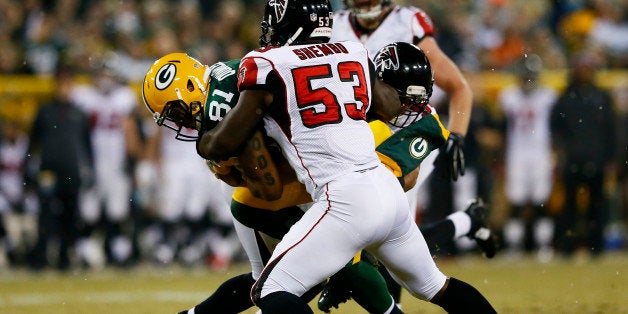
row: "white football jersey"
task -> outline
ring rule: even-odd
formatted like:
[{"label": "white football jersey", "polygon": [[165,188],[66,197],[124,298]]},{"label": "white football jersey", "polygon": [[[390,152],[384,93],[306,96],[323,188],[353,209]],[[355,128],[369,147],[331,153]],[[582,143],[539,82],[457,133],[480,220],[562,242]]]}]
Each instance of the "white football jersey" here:
[{"label": "white football jersey", "polygon": [[349,41],[362,43],[368,50],[372,59],[380,48],[393,42],[405,42],[413,44],[417,43],[426,36],[433,34],[434,28],[430,17],[423,11],[415,7],[407,6],[395,6],[385,19],[381,23],[371,34],[363,34],[352,25],[349,10],[342,10],[337,12],[334,17],[331,41]]},{"label": "white football jersey", "polygon": [[[415,44],[425,37],[433,35],[434,31],[433,25],[429,16],[423,10],[410,6],[400,6],[396,5],[378,27],[376,30],[369,34],[361,33],[351,22],[351,10],[342,10],[335,13],[331,41],[343,41],[360,42],[367,48],[370,58],[374,58],[379,50],[383,47],[394,42],[403,42]],[[444,94],[435,85],[431,103],[438,103],[433,100],[440,94]],[[396,126],[392,124],[388,124],[392,132],[400,131],[399,122],[395,122]],[[436,110],[431,106],[429,106],[430,112],[436,115]],[[407,126],[410,123],[405,123],[403,127]]]},{"label": "white football jersey", "polygon": [[85,112],[90,119],[92,134],[92,143],[94,150],[94,157],[97,164],[101,162],[107,163],[109,167],[114,168],[123,167],[126,159],[126,150],[124,129],[123,124],[125,120],[132,112],[138,101],[136,93],[131,89],[125,86],[121,86],[114,89],[108,94],[103,94],[95,87],[88,85],[82,85],[76,87],[73,91],[71,97],[75,104]]},{"label": "white football jersey", "polygon": [[372,80],[371,67],[367,52],[362,44],[350,42],[343,42],[266,48],[250,52],[242,59],[239,71],[238,86],[240,90],[253,89],[264,89],[274,94],[275,102],[267,112],[264,120],[267,134],[278,142],[295,171],[299,179],[313,196],[317,196],[316,190],[337,177],[349,172],[358,171],[377,166],[380,162],[375,152],[374,138],[365,117],[370,105]]},{"label": "white football jersey", "polygon": [[28,147],[28,138],[24,135],[19,137],[13,142],[7,140],[0,143],[0,212],[7,208],[9,203],[17,203],[23,196],[23,191],[25,158]]},{"label": "white football jersey", "polygon": [[543,87],[537,88],[527,95],[518,87],[513,86],[505,89],[499,94],[498,99],[508,123],[507,136],[508,150],[507,154],[519,155],[524,154],[548,156],[551,148],[549,122],[552,107],[557,97],[555,92],[551,88]]}]

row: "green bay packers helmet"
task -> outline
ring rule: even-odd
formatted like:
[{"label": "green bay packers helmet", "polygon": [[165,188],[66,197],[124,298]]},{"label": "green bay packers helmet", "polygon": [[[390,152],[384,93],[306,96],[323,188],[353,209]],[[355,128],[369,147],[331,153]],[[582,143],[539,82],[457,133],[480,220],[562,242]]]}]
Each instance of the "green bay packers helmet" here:
[{"label": "green bay packers helmet", "polygon": [[210,69],[200,62],[184,53],[170,53],[156,60],[147,72],[142,87],[142,95],[146,106],[159,126],[164,126],[177,132],[176,138],[185,141],[192,141],[196,140],[202,127],[203,113],[203,107],[208,96]]}]

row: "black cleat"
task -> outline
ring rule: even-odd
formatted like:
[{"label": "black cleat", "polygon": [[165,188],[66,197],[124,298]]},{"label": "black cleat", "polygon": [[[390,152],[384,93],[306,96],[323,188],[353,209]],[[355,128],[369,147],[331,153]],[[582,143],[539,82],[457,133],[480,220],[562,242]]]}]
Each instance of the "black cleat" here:
[{"label": "black cleat", "polygon": [[467,236],[476,241],[483,253],[488,258],[493,258],[498,250],[498,239],[487,225],[486,221],[488,217],[488,212],[482,200],[479,198],[472,201],[464,211],[470,216],[472,224],[471,229]]},{"label": "black cleat", "polygon": [[334,274],[325,285],[322,291],[317,303],[319,310],[324,311],[322,312],[330,313],[332,307],[338,309],[340,303],[343,303],[347,301],[351,298],[351,291],[346,288],[342,283],[342,279],[338,278]]}]

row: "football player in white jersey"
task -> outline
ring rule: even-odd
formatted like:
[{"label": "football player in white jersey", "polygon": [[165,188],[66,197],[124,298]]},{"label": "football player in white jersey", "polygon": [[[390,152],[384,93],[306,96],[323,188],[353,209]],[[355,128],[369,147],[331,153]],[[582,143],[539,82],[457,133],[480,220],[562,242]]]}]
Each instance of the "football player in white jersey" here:
[{"label": "football player in white jersey", "polygon": [[[436,172],[456,181],[459,176],[464,174],[464,157],[462,151],[464,139],[468,129],[472,105],[472,92],[466,80],[458,68],[439,47],[434,37],[434,27],[430,18],[425,12],[416,7],[395,5],[392,0],[345,0],[346,9],[336,12],[332,32],[331,41],[354,41],[363,43],[372,57],[383,47],[392,42],[406,42],[416,45],[424,51],[434,72],[434,84],[448,95],[449,103],[449,119],[447,127],[451,132],[447,141],[440,151],[434,151],[421,165],[422,171],[417,171],[406,176],[406,187],[411,204],[417,204],[417,190],[437,165]],[[496,244],[493,236],[479,237],[474,234],[469,234],[490,257],[494,254]],[[457,234],[467,234],[470,230],[465,225],[453,219]],[[397,132],[400,126],[389,123],[390,131]]]},{"label": "football player in white jersey", "polygon": [[414,223],[407,199],[396,178],[380,163],[366,118],[368,111],[390,119],[403,110],[395,90],[374,78],[374,67],[362,45],[348,42],[328,44],[333,20],[329,1],[271,1],[267,3],[262,26],[265,47],[249,53],[241,62],[238,83],[241,94],[238,103],[217,127],[203,134],[197,146],[200,155],[216,162],[236,156],[242,145],[263,123],[266,133],[278,143],[293,169],[312,197],[314,204],[281,240],[252,290],[252,298],[264,313],[312,313],[306,302],[298,297],[337,271],[356,253],[366,248],[387,266],[395,278],[416,296],[439,305],[450,312],[474,311],[481,313],[494,313],[494,309],[476,289],[461,281],[444,276],[434,264],[423,237]]},{"label": "football player in white jersey", "polygon": [[[107,232],[105,249],[110,260],[115,264],[123,264],[127,262],[131,253],[131,242],[128,236],[123,234],[124,224],[129,219],[130,209],[131,181],[128,173],[126,132],[133,123],[131,113],[138,104],[137,94],[129,87],[120,83],[109,68],[103,64],[96,71],[93,83],[84,84],[76,86],[72,92],[71,97],[78,107],[86,113],[90,119],[92,139],[95,163],[95,184],[90,188],[82,193],[80,211],[86,229],[84,233],[84,239],[80,240],[78,246],[80,255],[83,249],[94,248],[90,238],[92,230],[100,220],[106,218],[111,225],[107,228]],[[89,255],[84,257],[90,259]]]},{"label": "football player in white jersey", "polygon": [[[458,176],[464,174],[464,160],[457,157],[467,131],[470,119],[472,104],[472,92],[466,80],[458,68],[439,47],[434,37],[434,26],[428,15],[417,7],[396,5],[390,0],[344,0],[346,9],[335,13],[331,41],[354,41],[363,43],[373,57],[379,49],[392,42],[405,42],[415,44],[425,52],[432,66],[436,86],[446,92],[449,98],[449,121],[447,127],[451,132],[447,148],[441,158],[443,163],[439,170],[448,177],[456,180]],[[423,179],[430,171],[425,162],[419,180]]]},{"label": "football player in white jersey", "polygon": [[550,117],[552,108],[557,98],[557,94],[551,87],[540,85],[539,80],[539,70],[530,57],[528,62],[522,61],[518,68],[518,79],[517,83],[502,90],[498,96],[498,101],[503,111],[506,121],[505,161],[506,175],[506,195],[511,208],[511,217],[504,227],[504,239],[509,248],[516,252],[525,248],[527,252],[538,248],[539,257],[551,252],[550,247],[553,235],[553,223],[544,207],[550,196],[553,181],[552,172],[552,154],[550,130]]},{"label": "football player in white jersey", "polygon": [[[228,236],[232,227],[232,220],[228,202],[221,192],[223,183],[208,171],[205,161],[197,155],[194,145],[175,139],[171,134],[160,127],[159,132],[160,181],[157,208],[157,215],[162,224],[163,239],[155,251],[155,257],[158,262],[165,264],[172,262],[177,255],[186,264],[192,264],[199,260],[209,248],[213,254],[212,258],[218,258],[224,262],[225,268],[238,248]],[[209,223],[208,216],[216,228],[221,230],[214,236],[208,237],[210,231],[207,227]],[[188,233],[187,239],[179,239],[182,232]],[[203,193],[189,187],[203,188]],[[210,247],[205,247],[209,239],[212,239]]]},{"label": "football player in white jersey", "polygon": [[26,189],[24,182],[26,164],[25,160],[29,142],[28,136],[20,129],[17,122],[9,119],[0,119],[0,268],[4,266],[7,256],[10,263],[24,263],[28,252],[33,247],[37,237],[37,216],[38,206],[37,197],[31,189]]},{"label": "football player in white jersey", "polygon": [[[407,195],[413,209],[417,209],[419,190],[433,171],[445,178],[450,178],[456,181],[459,176],[464,175],[465,168],[463,151],[464,137],[467,133],[472,107],[472,92],[469,85],[459,69],[447,55],[441,50],[434,37],[434,27],[430,17],[422,10],[416,7],[395,5],[393,0],[344,0],[345,9],[335,12],[331,41],[354,41],[363,43],[372,57],[383,47],[392,42],[404,42],[416,45],[424,51],[428,58],[434,72],[434,84],[448,95],[449,103],[449,119],[447,127],[451,132],[446,144],[439,150],[433,151],[421,164],[421,168],[405,176]],[[471,229],[463,210],[447,217],[456,232],[451,236],[452,240],[466,234],[475,241],[488,257],[493,257],[497,249],[497,239],[490,229],[484,227],[477,230]],[[401,126],[389,123],[390,131],[397,132]],[[400,291],[398,287],[393,289],[393,294],[398,302]]]}]

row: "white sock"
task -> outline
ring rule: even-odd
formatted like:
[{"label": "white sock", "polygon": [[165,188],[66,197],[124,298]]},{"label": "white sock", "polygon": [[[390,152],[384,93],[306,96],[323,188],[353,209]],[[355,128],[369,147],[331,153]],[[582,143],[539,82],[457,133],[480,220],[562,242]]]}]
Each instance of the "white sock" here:
[{"label": "white sock", "polygon": [[455,232],[454,239],[456,239],[466,235],[470,232],[471,228],[471,219],[468,214],[463,211],[457,211],[447,216],[447,219],[451,220],[454,224]]}]

